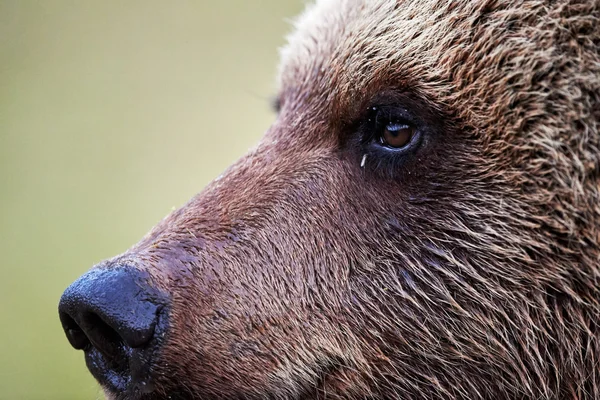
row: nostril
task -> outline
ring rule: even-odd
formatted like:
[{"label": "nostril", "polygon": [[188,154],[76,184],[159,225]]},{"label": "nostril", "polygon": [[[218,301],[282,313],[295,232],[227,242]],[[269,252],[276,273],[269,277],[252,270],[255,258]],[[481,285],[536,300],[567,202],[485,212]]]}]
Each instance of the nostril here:
[{"label": "nostril", "polygon": [[121,339],[118,333],[114,330],[107,324],[96,314],[92,313],[88,313],[83,316],[83,323],[89,327],[89,335],[97,335],[103,338],[103,340],[109,341],[113,343],[121,342]]},{"label": "nostril", "polygon": [[77,323],[69,314],[60,312],[60,318],[67,337],[72,346],[76,349],[84,350],[88,349],[90,345],[94,347],[109,359],[115,359],[123,355],[123,347],[125,344],[123,338],[98,315],[91,312],[82,313]]},{"label": "nostril", "polygon": [[101,319],[101,317],[94,313],[86,313],[82,315],[81,323],[85,328],[85,334],[90,343],[106,357],[113,360],[122,355],[124,342],[117,332]]},{"label": "nostril", "polygon": [[90,342],[87,336],[78,324],[67,313],[61,312],[59,316],[64,330],[69,341],[72,346],[76,349],[80,350],[84,349],[90,345]]}]

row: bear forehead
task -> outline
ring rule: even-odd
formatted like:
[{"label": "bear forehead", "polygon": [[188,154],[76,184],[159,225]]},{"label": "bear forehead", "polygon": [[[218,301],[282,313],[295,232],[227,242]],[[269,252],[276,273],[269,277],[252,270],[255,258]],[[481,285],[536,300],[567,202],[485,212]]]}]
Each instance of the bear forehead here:
[{"label": "bear forehead", "polygon": [[433,93],[450,90],[448,84],[452,69],[448,54],[455,52],[463,42],[472,40],[473,30],[469,28],[475,18],[478,2],[442,2],[426,0],[413,1],[324,0],[312,5],[296,20],[294,33],[288,37],[288,43],[281,52],[279,84],[284,94],[291,92],[309,94],[337,104],[349,98],[356,99],[389,85],[410,87],[415,90]]},{"label": "bear forehead", "polygon": [[343,115],[361,107],[380,91],[387,89],[407,89],[436,107],[454,113],[473,127],[487,127],[503,118],[509,120],[517,113],[511,98],[515,92],[527,87],[527,83],[539,68],[537,60],[547,58],[545,47],[549,45],[543,26],[549,7],[542,1],[483,0],[442,2],[435,0],[320,0],[308,8],[295,22],[295,30],[288,38],[288,44],[282,49],[278,83],[281,90],[281,101],[300,102],[314,100],[332,107],[333,115]]}]

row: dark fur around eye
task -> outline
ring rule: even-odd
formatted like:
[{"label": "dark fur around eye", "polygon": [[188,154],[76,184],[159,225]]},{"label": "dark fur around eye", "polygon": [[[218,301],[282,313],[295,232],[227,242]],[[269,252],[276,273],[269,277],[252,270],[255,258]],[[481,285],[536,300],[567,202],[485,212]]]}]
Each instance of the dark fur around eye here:
[{"label": "dark fur around eye", "polygon": [[[361,167],[366,168],[387,171],[387,175],[395,175],[401,167],[414,158],[423,143],[424,135],[421,122],[405,107],[393,105],[375,105],[368,109],[359,129],[359,147],[361,152],[360,159]],[[385,143],[383,136],[385,129],[392,124],[404,124],[413,128],[413,134],[407,144],[401,147],[392,147]]]},{"label": "dark fur around eye", "polygon": [[[443,113],[431,102],[420,98],[412,93],[391,91],[386,91],[372,98],[362,107],[363,112],[354,122],[347,125],[348,129],[343,144],[347,149],[351,149],[352,157],[364,171],[370,171],[381,177],[396,179],[401,179],[408,176],[413,177],[424,173],[423,169],[432,162],[432,157],[438,157],[443,148],[444,142],[450,145],[446,120],[452,118]],[[404,125],[412,129],[411,139],[397,147],[382,139],[386,129],[396,125]]]}]

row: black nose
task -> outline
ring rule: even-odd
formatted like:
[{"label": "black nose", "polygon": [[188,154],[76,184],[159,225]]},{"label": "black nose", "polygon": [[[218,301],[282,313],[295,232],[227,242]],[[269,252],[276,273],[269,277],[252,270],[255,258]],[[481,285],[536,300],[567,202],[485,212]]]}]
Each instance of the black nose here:
[{"label": "black nose", "polygon": [[[59,314],[62,325],[69,341],[74,348],[85,350],[89,369],[100,381],[109,372],[115,373],[122,378],[122,384],[127,384],[132,374],[132,362],[139,362],[139,353],[149,346],[153,339],[161,311],[166,303],[165,297],[150,285],[147,274],[132,268],[120,267],[108,269],[94,269],[85,274],[67,288],[60,299]],[[147,360],[149,355],[145,354],[142,358]]]}]

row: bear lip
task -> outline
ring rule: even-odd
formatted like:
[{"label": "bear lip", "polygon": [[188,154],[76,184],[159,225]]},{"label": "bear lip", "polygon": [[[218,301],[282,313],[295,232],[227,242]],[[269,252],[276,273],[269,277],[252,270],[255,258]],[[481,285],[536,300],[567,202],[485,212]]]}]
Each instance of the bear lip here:
[{"label": "bear lip", "polygon": [[153,382],[152,369],[166,335],[168,327],[167,319],[168,312],[164,307],[158,315],[158,319],[155,329],[155,338],[146,346],[139,348],[133,348],[126,346],[121,346],[118,358],[109,358],[92,345],[88,345],[83,349],[87,368],[93,376],[107,392],[119,398],[123,396],[128,399],[144,398],[156,390]]},{"label": "bear lip", "polygon": [[119,393],[147,393],[153,390],[152,380],[150,372],[150,368],[152,356],[152,352],[138,349],[129,349],[125,350],[127,355],[123,359],[117,360],[112,360],[108,359],[93,346],[88,349],[84,350],[87,368],[97,381],[110,392]]}]

